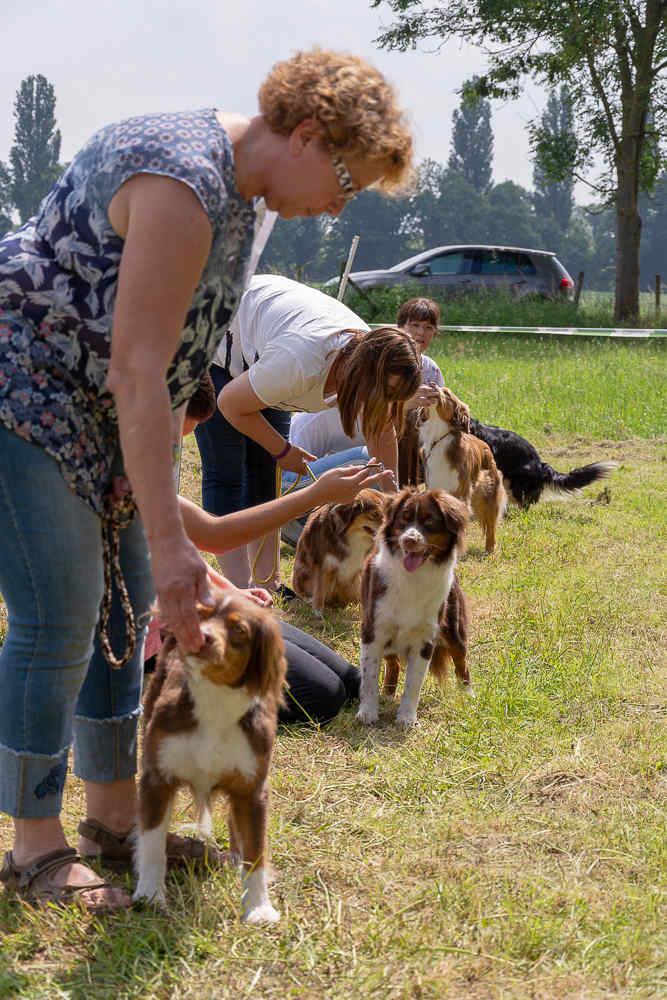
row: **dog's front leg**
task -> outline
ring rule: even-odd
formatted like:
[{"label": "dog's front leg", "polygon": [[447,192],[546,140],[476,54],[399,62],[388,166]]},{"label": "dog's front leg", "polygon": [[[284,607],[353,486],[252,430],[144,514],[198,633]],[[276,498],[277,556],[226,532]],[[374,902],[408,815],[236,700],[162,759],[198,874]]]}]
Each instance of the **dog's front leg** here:
[{"label": "dog's front leg", "polygon": [[373,644],[367,645],[362,640],[360,659],[360,670],[361,674],[360,689],[360,705],[357,715],[357,719],[367,725],[376,723],[379,718],[379,692],[378,688],[380,661],[380,650]]},{"label": "dog's front leg", "polygon": [[407,660],[406,676],[404,689],[396,719],[397,723],[405,727],[417,725],[417,709],[424,680],[428,667],[431,651],[429,647],[427,657],[422,656],[422,651],[411,651]]},{"label": "dog's front leg", "polygon": [[230,827],[234,832],[235,847],[241,852],[241,863],[243,883],[241,902],[242,920],[249,923],[277,922],[280,918],[280,913],[272,906],[268,893],[266,833],[269,789],[265,784],[255,795],[249,797],[234,795],[230,795]]},{"label": "dog's front leg", "polygon": [[140,786],[140,818],[134,848],[134,862],[138,881],[133,896],[134,902],[143,899],[151,901],[160,906],[166,906],[165,880],[166,868],[166,843],[174,791],[173,787],[166,785],[152,785],[142,779]]}]

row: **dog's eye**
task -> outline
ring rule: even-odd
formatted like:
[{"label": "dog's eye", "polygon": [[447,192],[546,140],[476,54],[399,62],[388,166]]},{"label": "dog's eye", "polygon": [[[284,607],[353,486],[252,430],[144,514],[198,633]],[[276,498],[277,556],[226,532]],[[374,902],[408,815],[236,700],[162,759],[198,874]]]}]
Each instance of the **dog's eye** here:
[{"label": "dog's eye", "polygon": [[249,632],[247,626],[243,623],[237,621],[230,624],[230,636],[232,640],[243,641],[249,637]]}]

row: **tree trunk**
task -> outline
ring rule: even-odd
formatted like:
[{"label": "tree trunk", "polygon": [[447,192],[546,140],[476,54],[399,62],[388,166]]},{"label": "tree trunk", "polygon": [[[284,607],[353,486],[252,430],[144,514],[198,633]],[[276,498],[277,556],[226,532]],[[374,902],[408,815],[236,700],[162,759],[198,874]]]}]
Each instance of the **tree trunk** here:
[{"label": "tree trunk", "polygon": [[641,227],[641,219],[638,212],[637,178],[632,157],[632,166],[619,164],[617,176],[616,227],[616,272],[615,295],[615,321],[620,322],[630,322],[637,323],[639,318],[639,258]]}]

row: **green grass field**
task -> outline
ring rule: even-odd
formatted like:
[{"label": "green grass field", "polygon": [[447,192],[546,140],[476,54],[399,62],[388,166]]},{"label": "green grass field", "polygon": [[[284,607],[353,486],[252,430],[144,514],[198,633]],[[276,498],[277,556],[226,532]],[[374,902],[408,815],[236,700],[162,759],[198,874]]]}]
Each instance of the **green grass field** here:
[{"label": "green grass field", "polygon": [[[451,679],[440,689],[428,680],[420,703],[420,727],[407,733],[393,725],[397,705],[382,700],[379,726],[362,728],[351,705],[326,729],[299,727],[280,730],[275,754],[270,843],[276,874],[273,897],[283,919],[266,930],[239,923],[239,878],[227,870],[200,880],[184,873],[169,877],[170,914],[131,911],[99,924],[72,911],[38,911],[0,896],[0,998],[208,1000],[251,996],[278,1000],[376,998],[539,1000],[664,997],[667,993],[667,734],[667,664],[665,660],[665,348],[660,344],[477,335],[438,337],[432,350],[453,389],[470,403],[473,414],[528,435],[550,463],[562,471],[601,458],[619,463],[612,477],[568,502],[544,501],[528,512],[512,511],[501,526],[497,555],[484,560],[481,532],[474,524],[459,575],[472,609],[470,665],[477,695],[471,702],[460,698]],[[316,620],[308,605],[296,601],[282,614],[359,662],[359,609],[356,605]],[[186,440],[182,488],[198,500],[200,477],[195,442]],[[81,786],[71,779],[63,815],[73,843],[82,805]],[[188,797],[182,796],[177,822],[186,825],[194,819]],[[226,842],[222,807],[215,814],[217,839]],[[11,825],[4,817],[0,829],[4,847],[10,846]],[[283,548],[283,568],[289,580],[291,549]]]}]

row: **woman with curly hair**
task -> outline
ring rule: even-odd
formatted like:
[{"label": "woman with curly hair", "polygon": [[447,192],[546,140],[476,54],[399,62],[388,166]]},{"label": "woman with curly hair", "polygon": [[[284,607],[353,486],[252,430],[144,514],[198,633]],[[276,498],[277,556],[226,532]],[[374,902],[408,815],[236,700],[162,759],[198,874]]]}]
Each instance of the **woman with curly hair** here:
[{"label": "woman with curly hair", "polygon": [[[184,405],[197,387],[238,304],[246,283],[260,199],[285,218],[340,212],[355,192],[373,184],[392,189],[410,168],[411,140],[391,88],[377,71],[355,57],[317,50],[276,65],[260,90],[260,113],[251,119],[212,107],[193,112],[147,114],[104,127],[84,146],[26,225],[0,240],[0,586],[8,610],[9,628],[0,655],[0,808],[15,818],[15,842],[0,870],[0,881],[26,898],[62,902],[74,897],[93,911],[129,906],[129,895],[102,882],[69,847],[59,818],[70,746],[74,743],[74,770],[85,784],[88,819],[106,825],[101,841],[124,840],[134,823],[137,727],[140,711],[143,636],[155,592],[165,620],[186,652],[196,652],[203,644],[195,603],[208,597],[207,566],[185,532],[174,483],[172,455],[180,436]],[[102,526],[108,539],[118,529],[119,563],[127,592],[124,600],[105,582]],[[171,860],[203,860],[204,848],[171,840]],[[89,822],[78,845],[87,856],[103,849]],[[129,478],[133,494],[117,498],[121,476]],[[109,625],[100,633],[97,627],[102,596]]]}]

